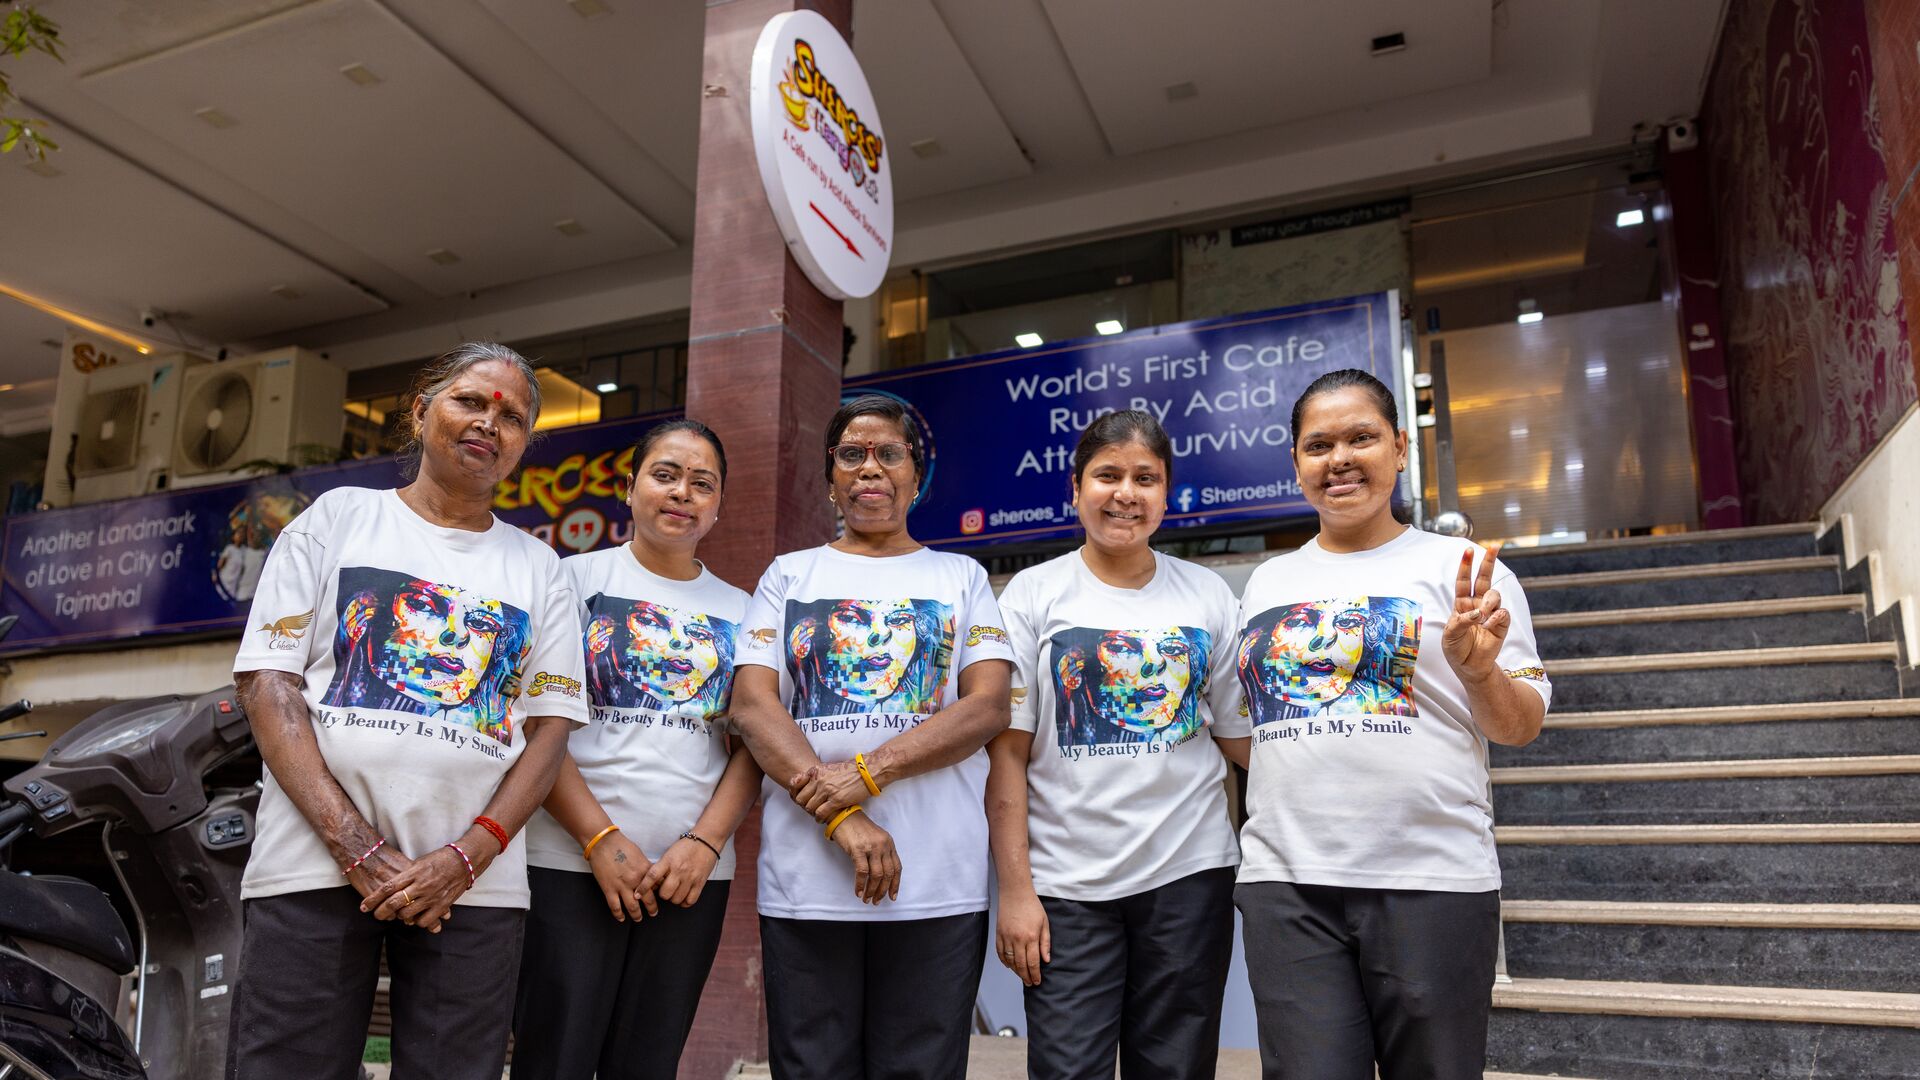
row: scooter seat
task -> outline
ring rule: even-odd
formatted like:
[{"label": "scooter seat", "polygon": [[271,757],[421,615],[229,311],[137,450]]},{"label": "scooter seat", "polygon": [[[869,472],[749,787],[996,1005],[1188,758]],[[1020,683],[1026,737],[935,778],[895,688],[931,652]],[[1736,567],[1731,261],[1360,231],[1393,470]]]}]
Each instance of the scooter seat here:
[{"label": "scooter seat", "polygon": [[27,876],[0,871],[0,933],[53,945],[102,963],[118,974],[127,974],[136,966],[133,946],[122,920],[105,893],[88,882],[65,876]]}]

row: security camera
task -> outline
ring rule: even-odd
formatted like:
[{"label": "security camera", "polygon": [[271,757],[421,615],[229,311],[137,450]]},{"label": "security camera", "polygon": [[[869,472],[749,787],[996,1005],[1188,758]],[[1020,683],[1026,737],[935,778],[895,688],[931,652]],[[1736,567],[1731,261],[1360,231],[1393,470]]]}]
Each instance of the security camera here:
[{"label": "security camera", "polygon": [[150,308],[143,308],[140,312],[140,319],[143,326],[149,328],[153,327],[164,318],[164,313],[156,309]]}]

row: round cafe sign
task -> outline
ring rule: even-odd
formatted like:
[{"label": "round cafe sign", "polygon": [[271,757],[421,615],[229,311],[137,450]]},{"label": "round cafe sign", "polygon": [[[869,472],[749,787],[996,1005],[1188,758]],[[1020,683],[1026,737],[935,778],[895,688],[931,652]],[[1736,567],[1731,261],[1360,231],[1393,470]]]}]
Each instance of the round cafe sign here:
[{"label": "round cafe sign", "polygon": [[885,275],[893,241],[893,195],[887,150],[874,99],[850,47],[827,19],[809,10],[775,15],[764,28],[753,52],[750,94],[752,131],[760,174],[776,220],[796,260],[815,285],[834,299],[861,298],[876,292]]}]

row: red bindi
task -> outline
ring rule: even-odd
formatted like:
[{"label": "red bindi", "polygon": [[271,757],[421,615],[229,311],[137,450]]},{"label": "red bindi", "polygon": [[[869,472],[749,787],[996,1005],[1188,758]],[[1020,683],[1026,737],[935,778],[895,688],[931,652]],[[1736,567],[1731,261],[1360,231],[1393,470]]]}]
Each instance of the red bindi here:
[{"label": "red bindi", "polygon": [[495,390],[492,395],[494,400],[498,401],[502,399],[503,395],[501,391]]}]

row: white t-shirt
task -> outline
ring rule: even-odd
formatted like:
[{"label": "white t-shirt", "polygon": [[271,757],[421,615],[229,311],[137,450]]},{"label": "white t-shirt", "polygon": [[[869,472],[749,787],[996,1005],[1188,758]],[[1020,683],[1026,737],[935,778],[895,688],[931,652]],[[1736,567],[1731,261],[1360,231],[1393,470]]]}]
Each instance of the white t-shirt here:
[{"label": "white t-shirt", "polygon": [[[730,699],[736,631],[747,604],[748,595],[702,568],[696,580],[680,581],[658,576],[640,564],[627,544],[568,558],[560,563],[581,603],[587,690],[593,723],[572,733],[568,748],[592,792],[624,836],[655,860],[700,818],[729,761],[724,722]],[[530,819],[526,832],[529,865],[585,873],[591,870],[577,841],[543,808]],[[732,878],[736,857],[729,837],[709,879]]]},{"label": "white t-shirt", "polygon": [[[1314,541],[1257,567],[1243,592],[1239,676],[1254,730],[1239,880],[1455,892],[1493,891],[1499,887],[1485,737],[1471,717],[1465,689],[1445,657],[1442,644],[1463,551],[1480,549],[1465,540],[1409,529],[1379,548],[1350,554],[1328,553]],[[1525,596],[1512,571],[1497,563],[1492,581],[1512,619],[1498,665],[1550,703],[1551,688],[1539,658]]]},{"label": "white t-shirt", "polygon": [[[481,814],[525,745],[519,734],[525,716],[556,716],[579,724],[587,718],[576,601],[551,548],[497,518],[486,533],[438,527],[421,518],[392,491],[348,487],[328,490],[284,529],[270,550],[233,671],[277,670],[301,675],[321,755],[346,794],[388,844],[417,859],[459,838]],[[257,834],[243,878],[243,899],[342,886],[341,867],[268,770],[259,806]],[[526,907],[525,844],[511,844],[457,903],[485,907]]]},{"label": "white t-shirt", "polygon": [[1083,901],[1110,900],[1145,892],[1193,873],[1233,865],[1240,859],[1224,795],[1225,763],[1212,737],[1246,737],[1235,664],[1238,614],[1232,593],[1219,574],[1158,552],[1154,576],[1142,589],[1118,589],[1097,579],[1077,550],[1015,575],[999,599],[1019,670],[1011,726],[1034,734],[1028,774],[1028,827],[1032,876],[1038,894]]},{"label": "white t-shirt", "polygon": [[[864,557],[824,546],[779,556],[763,575],[742,626],[736,662],[778,669],[782,699],[823,762],[846,761],[873,750],[957,699],[958,674],[976,661],[1013,658],[984,569],[971,558],[924,549],[896,557]],[[957,764],[899,781],[861,802],[870,819],[891,834],[903,866],[898,899],[872,906],[856,899],[852,863],[838,845],[824,838],[822,826],[792,802],[781,782],[766,779],[759,870],[759,911],[775,918],[893,921],[941,917],[987,909],[989,858],[984,802],[987,760],[984,748]]]}]

